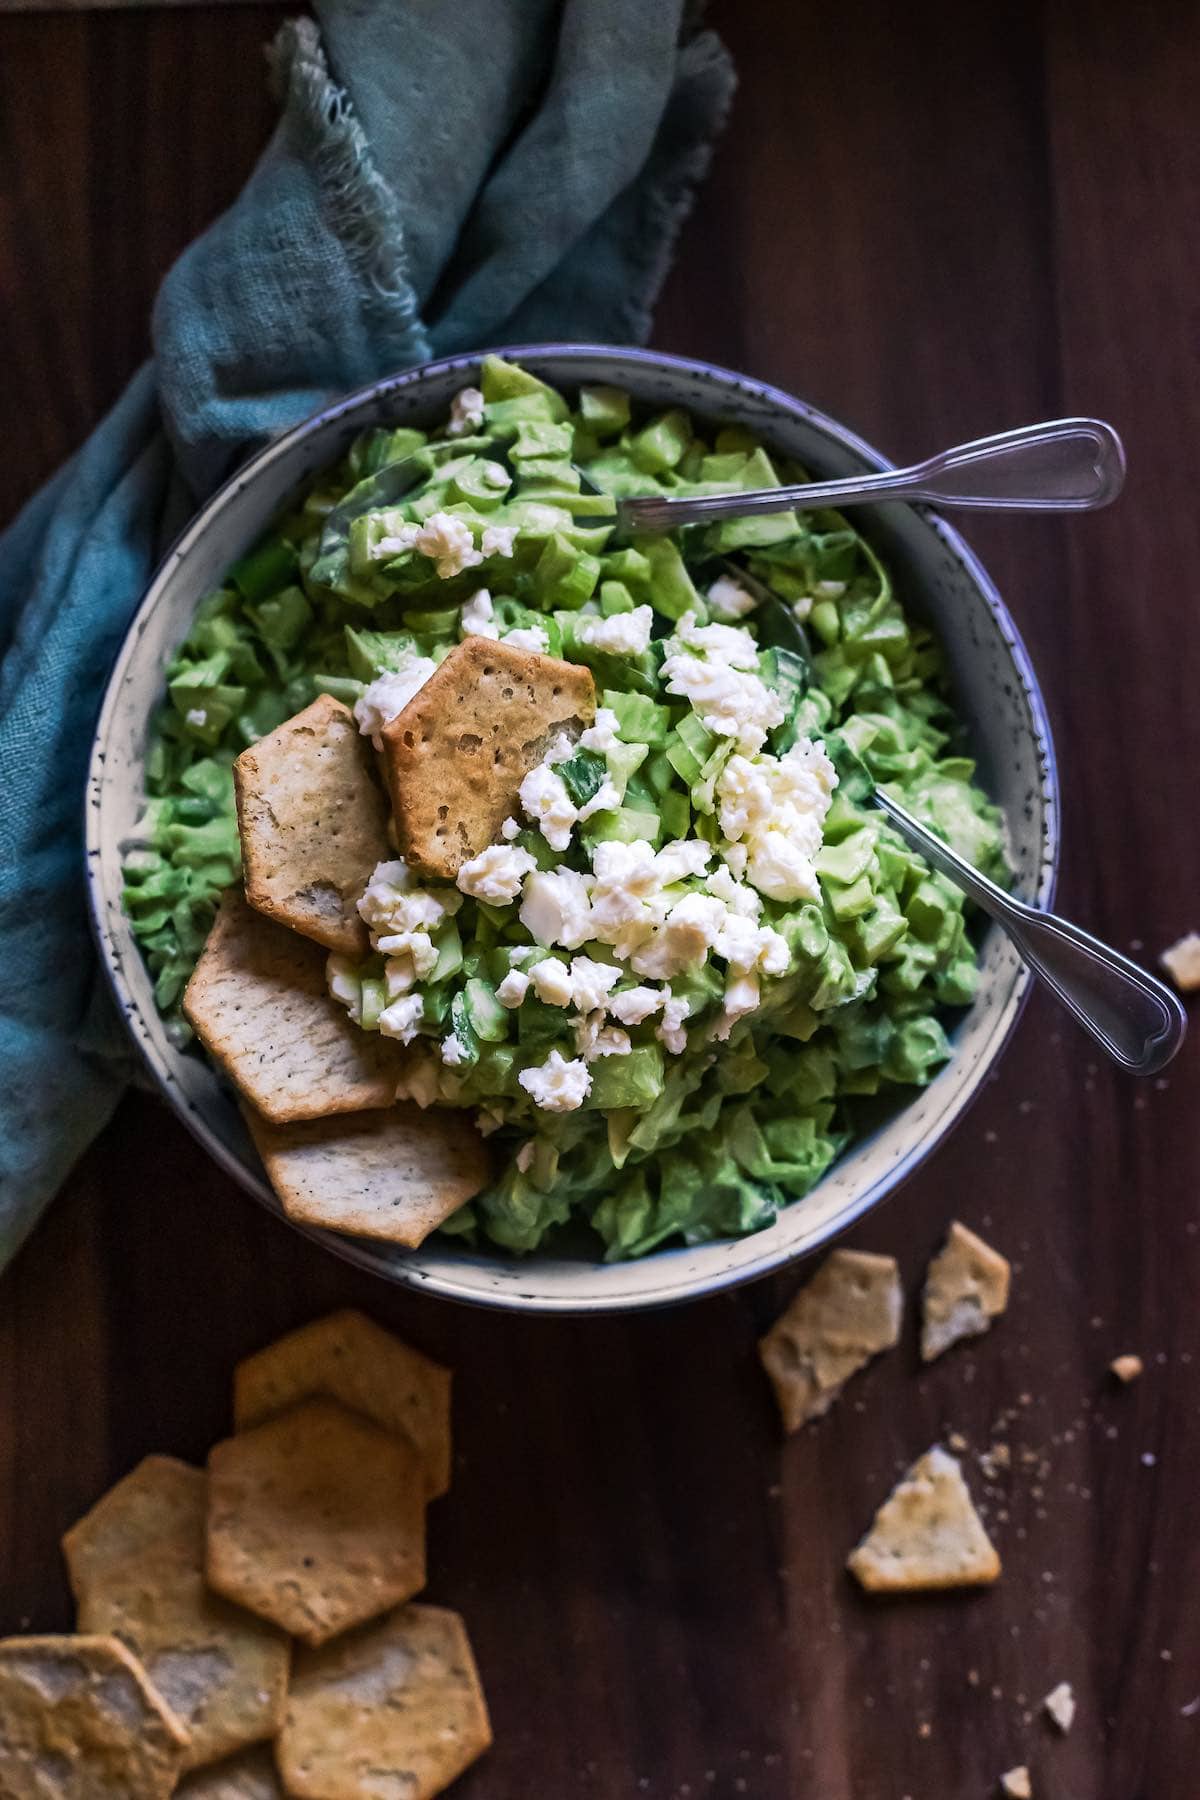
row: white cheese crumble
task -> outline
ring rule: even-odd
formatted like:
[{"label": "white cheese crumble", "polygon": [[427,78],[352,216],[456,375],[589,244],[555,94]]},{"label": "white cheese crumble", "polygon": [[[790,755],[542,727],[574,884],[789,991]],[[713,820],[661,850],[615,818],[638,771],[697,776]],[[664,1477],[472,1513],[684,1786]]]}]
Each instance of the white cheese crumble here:
[{"label": "white cheese crumble", "polygon": [[467,1061],[467,1053],[465,1048],[456,1033],[451,1033],[441,1041],[440,1052],[443,1063],[452,1067],[459,1067]]},{"label": "white cheese crumble", "polygon": [[451,401],[449,421],[446,430],[446,436],[453,437],[467,435],[478,431],[484,420],[484,396],[480,389],[469,386],[459,391]]},{"label": "white cheese crumble", "polygon": [[611,709],[603,706],[596,710],[594,723],[583,732],[579,740],[580,747],[605,755],[619,743],[617,714]]},{"label": "white cheese crumble", "polygon": [[356,1024],[361,1024],[362,1018],[361,995],[361,982],[355,962],[346,956],[333,953],[326,960],[326,981],[330,996],[345,1007]]},{"label": "white cheese crumble", "polygon": [[413,541],[414,547],[433,561],[438,578],[448,579],[483,561],[482,551],[475,548],[470,528],[462,519],[440,509],[421,525]]},{"label": "white cheese crumble", "polygon": [[756,597],[736,580],[728,576],[721,576],[708,587],[706,598],[714,617],[721,621],[730,622],[751,612],[758,603]]},{"label": "white cheese crumble", "polygon": [[589,1013],[603,1009],[610,994],[622,974],[620,969],[586,957],[575,956],[570,963],[571,994],[572,1002],[579,1011]]},{"label": "white cheese crumble", "polygon": [[403,995],[382,1011],[379,1017],[378,1028],[382,1035],[396,1039],[406,1045],[412,1042],[417,1033],[423,1012],[423,1000],[419,994],[408,993]]},{"label": "white cheese crumble", "polygon": [[581,815],[570,797],[563,780],[547,760],[529,770],[521,783],[518,795],[522,808],[528,818],[534,822],[551,847],[560,852],[567,850],[570,844],[572,830]]},{"label": "white cheese crumble", "polygon": [[717,782],[718,814],[722,835],[733,844],[745,844],[745,879],[767,897],[783,902],[819,899],[815,859],[821,847],[824,822],[838,777],[822,743],[801,739],[781,757],[762,755],[752,758],[735,753],[722,771]]},{"label": "white cheese crumble", "polygon": [[608,1003],[608,1011],[624,1025],[636,1026],[662,1008],[670,996],[670,987],[654,988],[643,984],[611,997]]},{"label": "white cheese crumble", "polygon": [[703,724],[716,735],[735,738],[739,749],[749,755],[760,749],[770,729],[783,722],[786,713],[778,697],[758,676],[758,648],[750,631],[722,624],[697,626],[695,613],[688,612],[680,619],[661,669],[668,693],[687,699]]},{"label": "white cheese crumble", "polygon": [[760,990],[758,976],[752,973],[737,973],[727,984],[723,998],[722,1013],[713,1026],[712,1035],[716,1041],[725,1041],[729,1037],[733,1024],[739,1019],[756,1010],[760,1000]]},{"label": "white cheese crumble", "polygon": [[530,983],[537,997],[546,1004],[565,1008],[572,1003],[572,985],[569,967],[561,960],[550,956],[536,964],[529,972]]},{"label": "white cheese crumble", "polygon": [[436,669],[436,664],[429,658],[416,655],[410,651],[405,653],[399,669],[382,674],[369,684],[354,705],[353,712],[361,734],[370,736],[377,751],[382,749],[381,733],[384,727],[403,710]]},{"label": "white cheese crumble", "polygon": [[517,649],[540,654],[546,654],[549,643],[547,632],[540,626],[520,627],[502,631],[494,620],[494,605],[488,590],[481,587],[463,606],[460,617],[460,632],[464,638],[473,635],[504,642]]},{"label": "white cheese crumble", "polygon": [[690,1014],[690,1005],[686,998],[670,996],[668,988],[668,996],[663,1007],[663,1019],[655,1034],[671,1054],[680,1054],[687,1048],[687,1034],[683,1028],[684,1022]]},{"label": "white cheese crumble", "polygon": [[548,634],[542,627],[534,625],[526,627],[515,627],[500,634],[500,640],[515,649],[544,656],[548,652],[549,642]]},{"label": "white cheese crumble", "polygon": [[560,945],[568,949],[577,949],[593,935],[587,879],[578,872],[562,866],[557,871],[540,871],[529,876],[524,886],[519,919],[538,943],[545,946]]},{"label": "white cheese crumble", "polygon": [[514,555],[514,546],[518,528],[498,525],[486,525],[483,530],[480,547],[482,558],[489,558],[495,556],[510,558]]},{"label": "white cheese crumble", "polygon": [[509,817],[502,822],[501,829],[501,836],[504,841],[510,842],[518,838],[521,828],[519,823],[514,817]]},{"label": "white cheese crumble", "polygon": [[509,842],[491,845],[461,866],[456,877],[457,886],[465,894],[493,905],[512,903],[520,891],[525,876],[537,867],[536,860],[529,852]]},{"label": "white cheese crumble", "polygon": [[820,580],[815,585],[815,591],[818,596],[824,599],[833,599],[840,598],[845,593],[847,584],[843,581],[833,580]]},{"label": "white cheese crumble", "polygon": [[627,1031],[606,1024],[604,1010],[596,1010],[574,1020],[574,1030],[577,1050],[587,1063],[602,1057],[630,1055],[632,1044]]},{"label": "white cheese crumble", "polygon": [[515,968],[509,971],[500,982],[496,991],[499,1002],[508,1009],[518,1008],[523,1001],[530,985],[530,976],[523,971]]},{"label": "white cheese crumble", "polygon": [[193,728],[200,729],[206,725],[208,716],[206,708],[191,708],[185,714],[185,723]]},{"label": "white cheese crumble", "polygon": [[591,1076],[583,1059],[567,1060],[554,1048],[544,1064],[519,1071],[518,1082],[531,1097],[536,1105],[544,1110],[556,1112],[572,1111],[580,1107],[591,1091]]},{"label": "white cheese crumble", "polygon": [[581,619],[576,629],[577,640],[582,645],[619,655],[631,655],[641,653],[648,649],[653,619],[653,610],[649,605],[642,605],[627,613],[619,613],[606,617],[590,617]]}]

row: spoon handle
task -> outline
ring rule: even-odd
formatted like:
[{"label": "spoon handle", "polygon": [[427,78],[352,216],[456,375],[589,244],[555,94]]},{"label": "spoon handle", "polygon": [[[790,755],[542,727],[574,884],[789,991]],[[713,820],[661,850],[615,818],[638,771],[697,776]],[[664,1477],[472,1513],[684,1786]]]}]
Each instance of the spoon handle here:
[{"label": "spoon handle", "polygon": [[1066,512],[1094,510],[1115,499],[1125,480],[1125,458],[1122,443],[1114,428],[1100,420],[1064,418],[974,440],[907,468],[850,478],[754,491],[674,498],[663,496],[623,499],[618,504],[618,516],[627,529],[659,530],[731,516],[753,516],[793,509],[808,510],[895,498],[973,509]]},{"label": "spoon handle", "polygon": [[1181,1047],[1186,1030],[1186,1015],[1177,995],[1127,958],[1068,921],[1019,902],[969,864],[881,789],[873,798],[903,838],[966,893],[1008,933],[1027,965],[1039,975],[1088,1033],[1120,1066],[1140,1075],[1151,1075],[1166,1065]]}]

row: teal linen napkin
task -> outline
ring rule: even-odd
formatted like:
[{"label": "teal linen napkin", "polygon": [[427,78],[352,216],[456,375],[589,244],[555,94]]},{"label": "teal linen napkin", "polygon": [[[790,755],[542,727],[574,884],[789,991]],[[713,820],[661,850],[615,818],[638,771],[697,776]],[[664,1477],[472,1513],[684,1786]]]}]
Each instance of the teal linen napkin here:
[{"label": "teal linen napkin", "polygon": [[154,357],[80,451],[0,539],[0,1268],[11,1257],[80,1152],[105,1122],[133,1068],[128,1044],[100,982],[89,934],[82,876],[81,815],[90,738],[107,671],[159,553],[184,517],[254,445],[346,389],[445,352],[544,338],[641,341],[677,232],[730,100],[734,78],[723,47],[678,0],[318,0],[318,20],[285,25],[270,53],[282,114],[274,137],[237,203],[186,251],[164,281],[153,316]]}]

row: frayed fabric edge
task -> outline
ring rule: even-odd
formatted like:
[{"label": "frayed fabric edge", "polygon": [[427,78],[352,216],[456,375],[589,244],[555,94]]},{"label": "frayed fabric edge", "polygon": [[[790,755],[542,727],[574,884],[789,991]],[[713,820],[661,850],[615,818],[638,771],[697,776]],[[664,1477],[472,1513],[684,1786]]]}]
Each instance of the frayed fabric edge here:
[{"label": "frayed fabric edge", "polygon": [[388,327],[395,366],[422,362],[432,356],[428,336],[408,274],[404,252],[404,222],[396,196],[374,165],[370,148],[346,90],[333,79],[316,23],[303,17],[283,24],[267,52],[274,86],[283,110],[283,125],[298,155],[313,169],[331,228],[343,244],[374,315]]}]

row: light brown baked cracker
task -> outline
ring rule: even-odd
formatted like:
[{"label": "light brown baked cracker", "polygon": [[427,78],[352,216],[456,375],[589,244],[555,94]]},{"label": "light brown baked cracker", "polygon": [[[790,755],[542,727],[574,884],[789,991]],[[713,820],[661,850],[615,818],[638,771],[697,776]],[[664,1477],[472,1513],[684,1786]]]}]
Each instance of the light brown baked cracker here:
[{"label": "light brown baked cracker", "polygon": [[169,1456],[151,1454],[119,1481],[64,1534],[61,1543],[75,1600],[81,1600],[93,1577],[117,1563],[137,1557],[161,1540],[195,1543],[202,1540],[206,1510],[206,1477],[204,1471]]},{"label": "light brown baked cracker", "polygon": [[761,1360],[774,1387],[786,1432],[826,1413],[848,1379],[877,1354],[898,1342],[903,1298],[898,1267],[893,1257],[839,1249],[832,1253],[758,1345]]},{"label": "light brown baked cracker", "polygon": [[234,1384],[234,1421],[240,1432],[312,1395],[324,1394],[363,1414],[388,1431],[410,1440],[420,1454],[428,1498],[447,1492],[451,1471],[451,1371],[405,1344],[358,1311],[343,1310],[311,1323],[274,1342],[236,1366]]},{"label": "light brown baked cracker", "polygon": [[877,1512],[870,1530],[848,1558],[847,1566],[865,1589],[874,1592],[904,1592],[992,1584],[1001,1572],[1000,1560],[973,1505],[958,1461],[936,1445],[914,1464]]},{"label": "light brown baked cracker", "polygon": [[183,1011],[205,1047],[256,1110],[276,1124],[390,1105],[395,1095],[404,1053],[399,1045],[374,1033],[364,1033],[326,991],[325,952],[317,945],[256,912],[237,888],[228,890],[183,998]]},{"label": "light brown baked cracker", "polygon": [[924,1361],[932,1361],[959,1340],[986,1332],[994,1318],[1005,1312],[1009,1296],[1010,1266],[1007,1260],[959,1222],[951,1223],[944,1247],[928,1266],[922,1301],[921,1355]]},{"label": "light brown baked cracker", "polygon": [[356,906],[376,865],[388,857],[387,802],[375,774],[373,754],[347,706],[323,694],[308,707],[242,752],[233,767],[246,899],[257,911],[335,951],[351,957],[367,953],[370,936]]},{"label": "light brown baked cracker", "polygon": [[247,1123],[272,1184],[287,1215],[297,1222],[414,1248],[489,1181],[489,1155],[469,1113],[399,1103],[386,1109],[281,1125],[269,1123],[246,1108]]},{"label": "light brown baked cracker", "polygon": [[176,1788],[176,1800],[285,1800],[284,1791],[277,1772],[272,1749],[262,1746],[242,1753],[221,1763],[189,1774]]},{"label": "light brown baked cracker", "polygon": [[399,847],[409,863],[427,874],[453,880],[460,866],[496,840],[502,823],[514,811],[521,782],[560,731],[576,737],[595,719],[595,688],[589,669],[473,635],[453,649],[399,715],[382,729],[383,758]]},{"label": "light brown baked cracker", "polygon": [[408,1800],[427,1800],[443,1791],[491,1745],[492,1737],[484,1696],[463,1622],[454,1611],[411,1604],[321,1650],[298,1652],[285,1726],[277,1743],[277,1758],[287,1792],[301,1800],[374,1800],[385,1794]]},{"label": "light brown baked cracker", "polygon": [[79,1605],[79,1630],[119,1638],[140,1659],[151,1681],[190,1733],[191,1743],[183,1758],[184,1769],[205,1766],[275,1734],[282,1722],[290,1657],[289,1641],[276,1627],[209,1592],[204,1575],[204,1524],[202,1519],[184,1541],[161,1540],[135,1556],[94,1571]]},{"label": "light brown baked cracker", "polygon": [[425,1495],[423,1471],[415,1447],[332,1400],[316,1397],[214,1447],[209,1456],[209,1505],[206,1572],[210,1585],[225,1597],[272,1621],[314,1646],[412,1597],[425,1582]]},{"label": "light brown baked cracker", "polygon": [[174,1789],[187,1739],[186,1731],[154,1689],[136,1659],[114,1638],[87,1636],[41,1636],[0,1641],[0,1793],[4,1800],[166,1800]]}]

